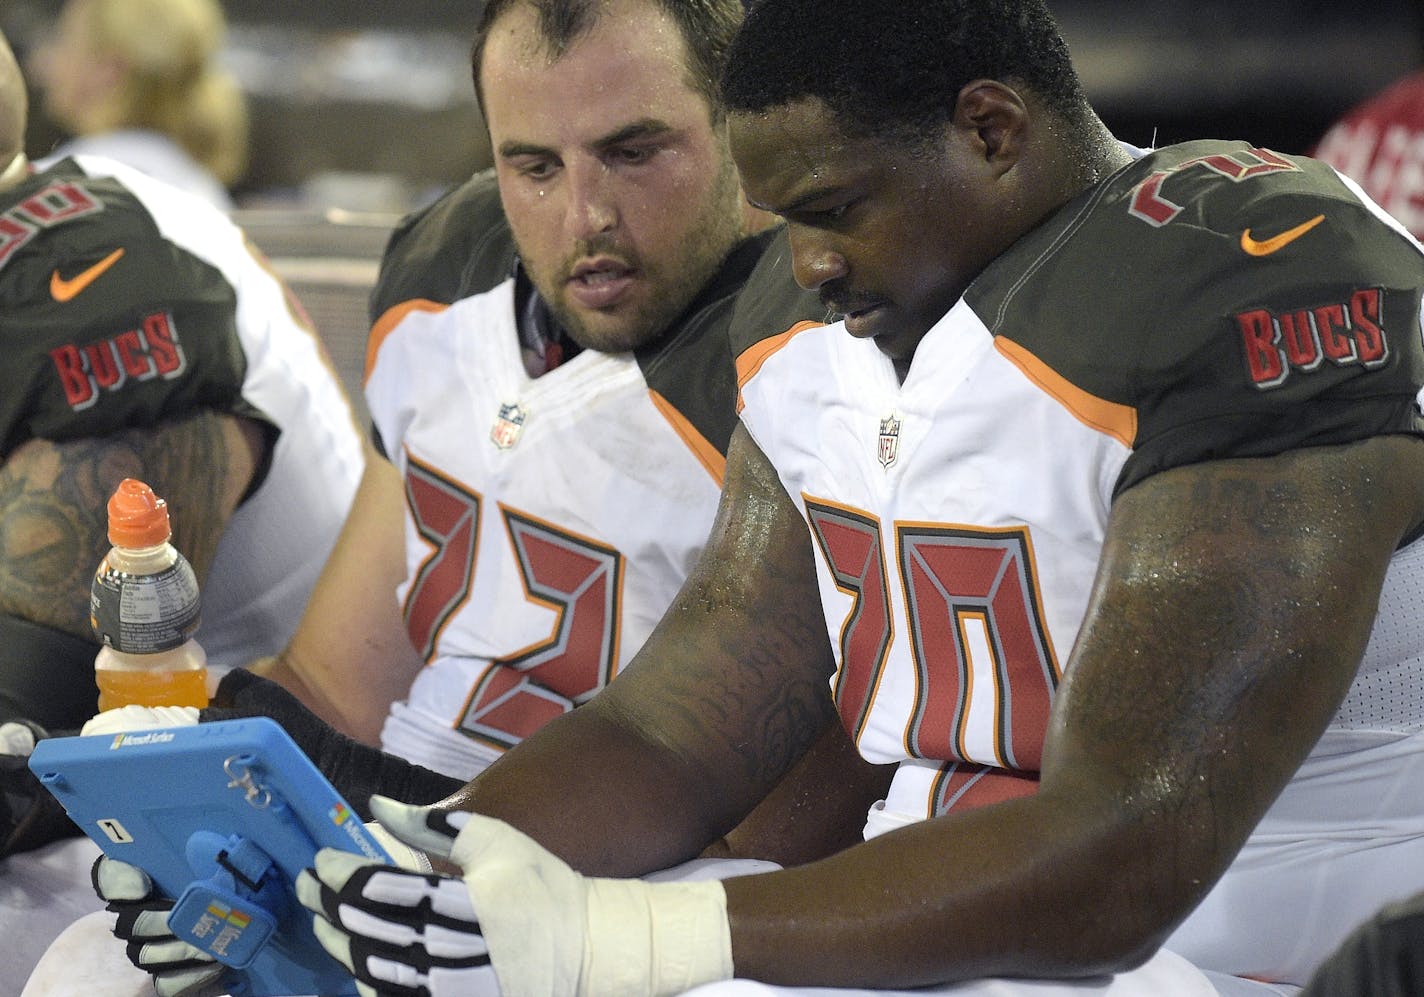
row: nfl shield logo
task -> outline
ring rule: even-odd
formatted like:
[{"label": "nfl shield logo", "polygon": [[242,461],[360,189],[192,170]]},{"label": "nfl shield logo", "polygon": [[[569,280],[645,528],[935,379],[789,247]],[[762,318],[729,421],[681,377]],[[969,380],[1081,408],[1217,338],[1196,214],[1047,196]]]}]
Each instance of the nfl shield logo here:
[{"label": "nfl shield logo", "polygon": [[527,414],[518,403],[500,404],[498,416],[491,430],[490,437],[493,443],[502,450],[511,448],[518,442]]},{"label": "nfl shield logo", "polygon": [[878,459],[883,468],[887,468],[895,462],[898,454],[898,436],[900,428],[900,421],[892,415],[880,420],[878,447]]}]

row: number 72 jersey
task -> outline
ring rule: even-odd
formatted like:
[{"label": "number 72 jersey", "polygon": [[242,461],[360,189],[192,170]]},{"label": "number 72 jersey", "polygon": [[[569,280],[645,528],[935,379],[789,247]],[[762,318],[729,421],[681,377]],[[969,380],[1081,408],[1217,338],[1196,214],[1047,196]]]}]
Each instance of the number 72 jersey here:
[{"label": "number 72 jersey", "polygon": [[594,696],[637,651],[676,594],[704,544],[717,506],[734,411],[734,370],[725,335],[732,300],[765,244],[765,238],[743,242],[668,334],[634,354],[584,351],[534,379],[526,373],[514,317],[520,278],[505,277],[446,306],[418,300],[396,307],[393,329],[379,336],[365,391],[381,440],[405,479],[407,573],[399,592],[411,640],[427,662],[405,701],[395,704],[383,730],[383,747],[429,767],[467,778],[542,724]]}]

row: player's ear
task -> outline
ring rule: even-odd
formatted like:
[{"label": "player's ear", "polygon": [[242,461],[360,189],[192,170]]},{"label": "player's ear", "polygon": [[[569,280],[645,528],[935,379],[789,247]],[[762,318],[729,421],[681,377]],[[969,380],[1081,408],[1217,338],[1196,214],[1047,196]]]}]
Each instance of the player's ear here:
[{"label": "player's ear", "polygon": [[957,97],[953,123],[955,128],[969,135],[974,152],[998,174],[1006,172],[1016,163],[1023,150],[1029,115],[1027,106],[1017,91],[1001,82],[985,79],[972,81],[962,88]]}]

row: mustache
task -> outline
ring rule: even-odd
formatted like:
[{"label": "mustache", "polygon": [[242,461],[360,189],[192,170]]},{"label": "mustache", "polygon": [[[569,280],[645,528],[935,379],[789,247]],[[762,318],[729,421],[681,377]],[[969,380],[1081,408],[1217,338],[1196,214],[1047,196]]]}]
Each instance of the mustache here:
[{"label": "mustache", "polygon": [[641,269],[641,261],[637,253],[632,248],[620,245],[616,237],[609,236],[579,243],[573,252],[564,261],[562,269],[565,276],[570,276],[581,263],[591,258],[608,257],[629,270]]}]

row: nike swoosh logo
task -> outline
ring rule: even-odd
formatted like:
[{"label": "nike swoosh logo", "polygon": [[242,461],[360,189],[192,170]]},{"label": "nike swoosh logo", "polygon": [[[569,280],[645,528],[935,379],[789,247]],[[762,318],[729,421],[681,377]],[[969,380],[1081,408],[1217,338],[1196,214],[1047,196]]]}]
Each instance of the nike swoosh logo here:
[{"label": "nike swoosh logo", "polygon": [[124,250],[121,246],[104,258],[70,279],[63,279],[57,269],[51,274],[50,289],[51,296],[56,302],[63,303],[71,300],[111,267],[124,255]]},{"label": "nike swoosh logo", "polygon": [[1274,253],[1308,232],[1324,220],[1325,215],[1321,214],[1273,237],[1262,240],[1252,239],[1249,228],[1243,231],[1240,240],[1242,250],[1252,256],[1265,256]]}]

